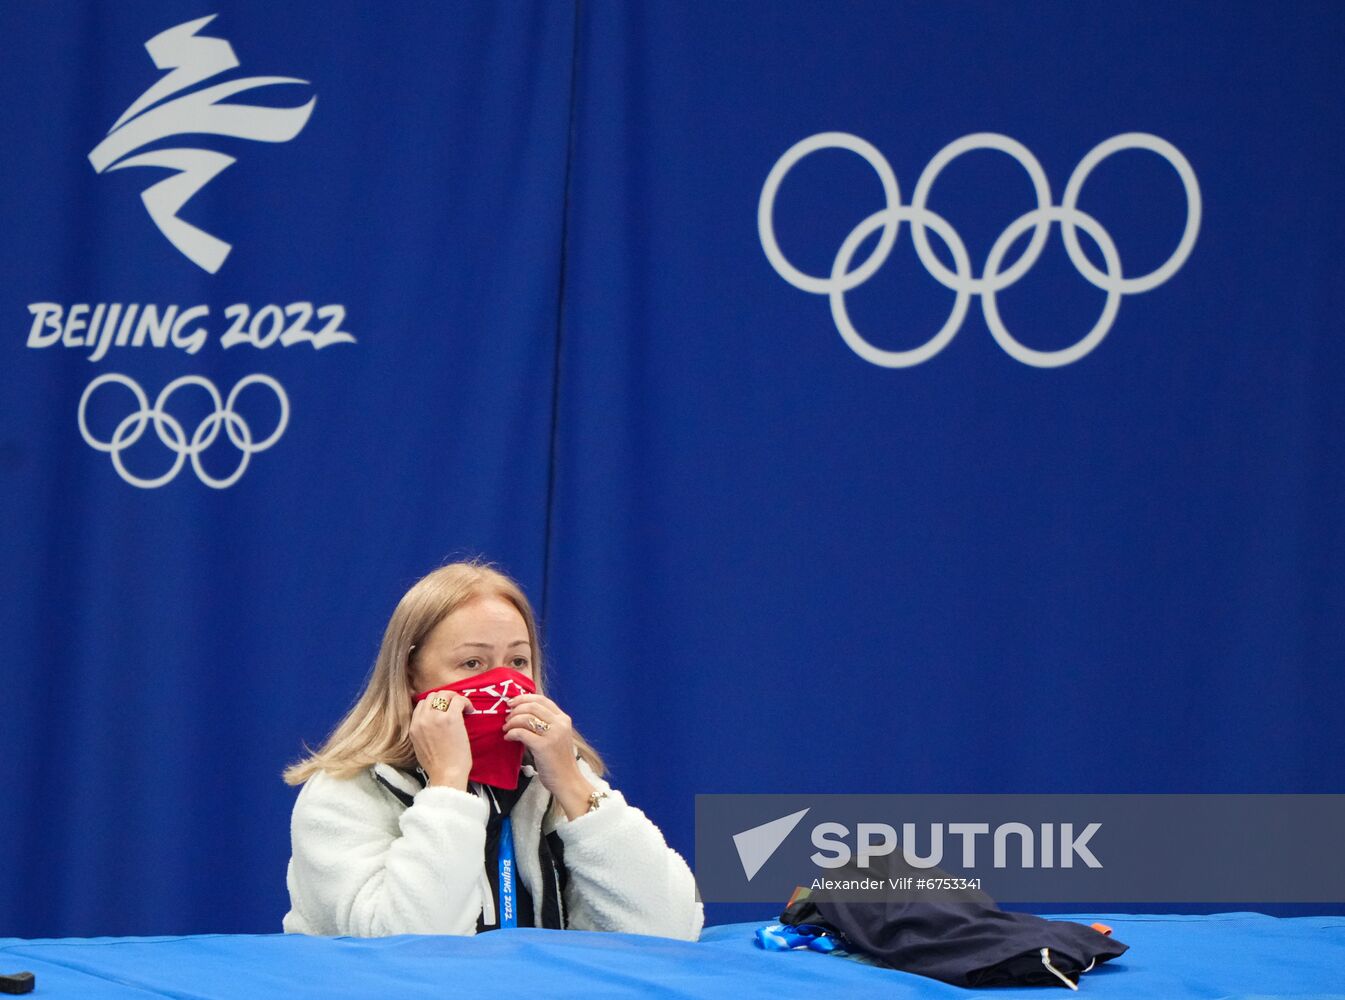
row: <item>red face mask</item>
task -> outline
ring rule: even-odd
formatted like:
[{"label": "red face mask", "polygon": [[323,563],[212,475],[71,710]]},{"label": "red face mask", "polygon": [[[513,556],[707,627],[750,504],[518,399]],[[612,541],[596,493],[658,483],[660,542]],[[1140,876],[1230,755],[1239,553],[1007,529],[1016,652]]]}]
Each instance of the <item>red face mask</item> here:
[{"label": "red face mask", "polygon": [[510,668],[501,667],[489,670],[473,677],[415,694],[412,699],[417,703],[435,692],[452,691],[466,696],[476,711],[463,715],[472,755],[471,781],[504,789],[517,788],[525,747],[522,742],[505,740],[503,728],[509,708],[506,699],[525,693],[536,693],[535,683],[526,675]]}]

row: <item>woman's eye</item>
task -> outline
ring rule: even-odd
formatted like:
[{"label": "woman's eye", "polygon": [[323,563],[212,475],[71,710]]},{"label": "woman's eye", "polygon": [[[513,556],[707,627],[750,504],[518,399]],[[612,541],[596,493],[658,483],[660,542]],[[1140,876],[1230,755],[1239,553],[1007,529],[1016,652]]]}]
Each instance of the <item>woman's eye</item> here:
[{"label": "woman's eye", "polygon": [[464,662],[463,666],[469,669],[477,669],[482,665],[482,661],[478,658],[471,658]]},{"label": "woman's eye", "polygon": [[528,661],[526,657],[520,656],[513,658],[512,663],[513,667],[520,670],[526,668],[528,664]]}]

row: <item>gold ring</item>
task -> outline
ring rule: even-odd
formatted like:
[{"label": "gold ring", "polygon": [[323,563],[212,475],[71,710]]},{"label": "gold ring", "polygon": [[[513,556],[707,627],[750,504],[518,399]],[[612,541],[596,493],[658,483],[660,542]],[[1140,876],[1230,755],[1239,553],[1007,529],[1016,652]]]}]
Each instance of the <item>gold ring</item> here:
[{"label": "gold ring", "polygon": [[546,732],[550,728],[550,724],[534,717],[532,717],[529,725],[535,732],[540,733]]},{"label": "gold ring", "polygon": [[450,699],[442,695],[436,695],[430,699],[430,708],[443,712],[447,712],[450,705]]}]

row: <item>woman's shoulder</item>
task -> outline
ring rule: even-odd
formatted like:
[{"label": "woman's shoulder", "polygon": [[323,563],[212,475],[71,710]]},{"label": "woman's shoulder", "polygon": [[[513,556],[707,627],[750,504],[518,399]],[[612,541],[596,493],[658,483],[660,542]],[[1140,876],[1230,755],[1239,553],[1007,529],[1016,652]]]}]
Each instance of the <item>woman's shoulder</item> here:
[{"label": "woman's shoulder", "polygon": [[401,773],[388,765],[379,764],[346,774],[318,770],[302,786],[295,804],[296,813],[308,809],[342,808],[350,806],[397,803],[397,798],[381,785],[380,779],[396,788],[404,781],[396,776]]},{"label": "woman's shoulder", "polygon": [[367,850],[389,842],[398,835],[399,819],[404,809],[389,796],[381,794],[368,769],[346,776],[323,771],[316,772],[302,786],[293,807],[290,826],[292,848],[295,857],[326,864],[346,852]]}]

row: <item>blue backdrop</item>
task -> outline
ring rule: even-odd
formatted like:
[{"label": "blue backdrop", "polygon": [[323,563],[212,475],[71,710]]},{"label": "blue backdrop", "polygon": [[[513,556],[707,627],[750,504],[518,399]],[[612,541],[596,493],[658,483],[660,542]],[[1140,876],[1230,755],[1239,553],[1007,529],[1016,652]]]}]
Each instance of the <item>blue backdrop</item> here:
[{"label": "blue backdrop", "polygon": [[294,4],[153,2],[115,6],[70,0],[0,9],[1,244],[0,501],[7,695],[0,732],[0,935],[274,931],[284,910],[290,790],[278,772],[327,731],[358,692],[397,596],[444,558],[484,552],[517,576],[542,608],[556,697],[610,761],[615,780],[689,858],[697,791],[1341,791],[1345,569],[1342,121],[1337,65],[1345,24],[1339,5],[635,3]]}]

